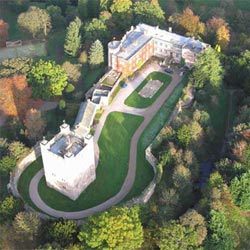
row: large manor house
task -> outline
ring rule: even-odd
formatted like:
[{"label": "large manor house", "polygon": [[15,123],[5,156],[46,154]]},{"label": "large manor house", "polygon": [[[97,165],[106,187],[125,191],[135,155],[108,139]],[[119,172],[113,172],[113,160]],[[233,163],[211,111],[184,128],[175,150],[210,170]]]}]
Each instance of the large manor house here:
[{"label": "large manor house", "polygon": [[44,140],[40,143],[44,169],[47,185],[53,188],[67,196],[73,200],[77,199],[82,192],[96,179],[96,172],[95,149],[93,139],[89,134],[96,112],[102,106],[108,105],[110,93],[114,88],[115,83],[119,83],[119,79],[120,75],[127,76],[131,75],[153,56],[159,57],[165,59],[167,58],[173,62],[177,63],[184,62],[186,66],[191,67],[197,60],[198,55],[210,46],[193,38],[181,36],[174,33],[144,24],[139,24],[135,27],[132,27],[124,36],[121,41],[111,41],[108,45],[108,64],[110,71],[101,78],[110,77],[114,79],[114,86],[106,86],[101,79],[99,81],[93,89],[91,98],[81,104],[75,123],[72,129],[65,122],[60,128],[60,132],[53,138],[50,141]]},{"label": "large manor house", "polygon": [[153,56],[164,58],[168,57],[177,63],[180,63],[183,58],[186,66],[191,67],[197,60],[198,55],[211,45],[199,41],[192,38],[179,35],[172,32],[171,27],[168,31],[144,24],[139,24],[135,27],[131,27],[130,31],[128,31],[120,41],[113,41],[108,44],[108,63],[109,67],[125,75],[130,75],[143,65],[145,62]]}]

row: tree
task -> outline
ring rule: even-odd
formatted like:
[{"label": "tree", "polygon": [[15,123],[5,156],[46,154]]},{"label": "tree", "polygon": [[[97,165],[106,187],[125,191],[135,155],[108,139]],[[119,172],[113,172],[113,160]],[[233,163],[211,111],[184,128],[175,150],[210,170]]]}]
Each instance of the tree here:
[{"label": "tree", "polygon": [[104,62],[104,56],[102,43],[98,40],[96,40],[91,46],[89,54],[89,63],[92,67],[96,67],[100,65]]},{"label": "tree", "polygon": [[25,12],[20,14],[17,21],[19,26],[23,29],[32,34],[33,38],[34,38],[38,35],[42,34],[46,37],[49,32],[51,28],[51,19],[49,15],[46,10],[33,6],[32,6]]},{"label": "tree", "polygon": [[81,52],[79,58],[78,57],[78,62],[81,64],[87,64],[88,62],[88,55],[86,51],[85,50]]},{"label": "tree", "polygon": [[8,149],[10,156],[12,156],[17,160],[18,160],[26,154],[29,150],[29,148],[25,146],[22,142],[16,141],[14,141],[9,144]]},{"label": "tree", "polygon": [[87,44],[88,43],[92,43],[98,39],[103,42],[104,41],[106,41],[109,35],[109,32],[107,27],[105,23],[99,19],[95,18],[94,18],[90,21],[92,22],[87,22],[84,26],[84,38]]},{"label": "tree", "polygon": [[79,9],[73,6],[69,5],[66,10],[65,15],[66,15],[65,20],[66,18],[66,23],[69,23],[75,20],[75,18],[80,16],[78,10]]},{"label": "tree", "polygon": [[187,147],[190,143],[192,139],[192,133],[189,127],[185,123],[184,126],[183,124],[179,130],[178,128],[177,134],[177,138],[179,142],[182,146]]},{"label": "tree", "polygon": [[88,3],[88,9],[89,17],[98,17],[98,16],[100,12],[100,0],[89,0]]},{"label": "tree", "polygon": [[230,33],[229,29],[225,26],[223,26],[219,28],[216,33],[217,37],[217,42],[219,46],[220,46],[222,50],[226,50],[227,47],[229,43],[230,39]]},{"label": "tree", "polygon": [[112,0],[100,0],[100,9],[103,10],[109,10],[112,3]]},{"label": "tree", "polygon": [[33,59],[32,58],[28,58],[22,57],[24,58],[19,58],[7,59],[1,62],[0,67],[0,77],[2,77],[2,78],[11,76],[15,74],[27,74],[27,73],[31,68],[33,61]]},{"label": "tree", "polygon": [[61,96],[64,89],[67,85],[67,75],[60,65],[58,65],[53,61],[46,61],[40,60],[34,64],[27,76],[28,82],[29,84],[32,88],[32,95],[36,98],[44,98],[44,99],[48,98],[52,96]]},{"label": "tree", "polygon": [[190,170],[182,165],[178,164],[174,169],[172,177],[174,187],[176,188],[179,194],[180,199],[182,207],[188,207],[191,205],[193,198],[193,187],[192,183],[191,174]]},{"label": "tree", "polygon": [[88,0],[78,0],[78,11],[82,19],[84,20],[88,19],[89,16],[88,11]]},{"label": "tree", "polygon": [[1,157],[7,153],[8,146],[9,144],[7,139],[5,138],[0,137],[0,158],[3,158]]},{"label": "tree", "polygon": [[62,219],[58,221],[52,223],[52,225],[50,224],[48,228],[48,237],[54,242],[60,243],[61,246],[64,247],[72,243],[73,243],[77,233],[77,226],[73,221],[69,220],[64,220]]},{"label": "tree", "polygon": [[6,1],[6,2],[11,9],[15,12],[18,13],[20,13],[27,10],[30,4],[30,0],[10,0]]},{"label": "tree", "polygon": [[211,19],[207,21],[206,25],[206,29],[208,40],[209,38],[210,43],[215,44],[213,45],[217,44],[224,50],[225,50],[230,40],[230,32],[228,26],[224,19],[220,18],[212,17]]},{"label": "tree", "polygon": [[25,131],[26,136],[28,137],[30,141],[35,142],[39,139],[41,139],[45,128],[45,124],[42,118],[41,113],[39,110],[35,109],[31,108],[33,109],[28,110],[25,117],[24,124],[26,128]]},{"label": "tree", "polygon": [[57,28],[61,28],[65,27],[65,18],[63,17],[61,8],[58,6],[52,5],[48,5],[50,6],[47,6],[46,10],[50,16],[51,18],[52,27],[55,29]]},{"label": "tree", "polygon": [[113,2],[110,8],[114,21],[122,31],[127,29],[131,24],[132,20],[132,13],[131,9],[132,5],[132,1],[130,0],[113,0]]},{"label": "tree", "polygon": [[0,19],[0,47],[4,47],[7,39],[8,39],[8,31],[9,27],[8,23],[4,22],[4,20]]},{"label": "tree", "polygon": [[16,198],[12,196],[9,196],[0,202],[0,222],[2,223],[8,221],[12,221],[15,217],[16,214],[22,210],[23,210],[23,204],[22,200]]},{"label": "tree", "polygon": [[230,187],[230,191],[232,195],[233,200],[235,204],[241,207],[241,209],[242,209],[246,211],[250,211],[250,172],[248,172],[241,175],[243,176],[240,177],[235,177],[232,181]]},{"label": "tree", "polygon": [[250,92],[249,76],[250,72],[250,52],[249,50],[245,50],[247,51],[242,52],[239,58],[233,58],[233,63],[230,69],[229,70],[229,75],[230,79],[234,79],[237,84],[238,87],[239,85],[244,88],[244,91],[246,91],[248,95]]},{"label": "tree", "polygon": [[86,244],[88,248],[93,249],[135,249],[140,248],[143,241],[143,232],[141,223],[139,218],[139,214],[138,207],[125,207],[121,208],[113,208],[110,210],[104,212],[97,216],[93,217],[89,217],[86,223],[84,223],[78,236],[78,239]]},{"label": "tree", "polygon": [[207,231],[205,218],[195,210],[193,209],[189,209],[186,213],[182,215],[179,219],[182,226],[186,226],[190,228],[196,232],[198,238],[198,242],[200,246],[201,245],[205,239],[207,235]]},{"label": "tree", "polygon": [[137,24],[143,22],[144,22],[151,25],[160,25],[165,22],[163,21],[165,20],[164,13],[160,6],[157,4],[143,0],[144,1],[138,1],[134,3],[133,9],[135,18],[133,19],[135,20],[134,23]]},{"label": "tree", "polygon": [[29,89],[26,79],[27,78],[23,75],[15,75],[12,77],[4,78],[0,80],[0,104],[3,111],[6,115],[15,117],[19,117],[19,119],[23,119],[27,109],[28,109],[32,100],[31,97],[32,91],[30,87]]},{"label": "tree", "polygon": [[16,166],[16,159],[12,156],[7,155],[3,157],[0,161],[0,170],[3,175],[8,175]]},{"label": "tree", "polygon": [[208,48],[204,53],[200,55],[196,64],[195,65],[194,70],[192,76],[195,87],[200,88],[202,88],[205,84],[209,84],[214,87],[220,87],[224,72],[218,53],[213,49],[212,48]]},{"label": "tree", "polygon": [[181,209],[181,205],[180,196],[176,188],[166,188],[164,189],[163,189],[160,195],[159,202],[160,204],[159,209],[159,213],[164,220],[169,220],[174,218],[180,213]]},{"label": "tree", "polygon": [[13,227],[18,236],[19,240],[22,241],[30,242],[30,243],[35,245],[37,242],[37,238],[40,232],[41,228],[41,221],[39,217],[34,213],[30,212],[21,212],[16,215],[14,220],[13,223]]},{"label": "tree", "polygon": [[76,82],[80,79],[81,75],[80,66],[79,64],[73,64],[68,61],[67,61],[63,63],[62,67],[65,71],[68,77],[68,81],[71,82]]},{"label": "tree", "polygon": [[224,213],[219,211],[211,210],[210,215],[209,227],[210,231],[210,236],[208,239],[205,249],[211,249],[218,250],[223,249],[228,250],[235,249],[234,246],[234,242],[228,226],[228,222],[226,217]]},{"label": "tree", "polygon": [[198,245],[197,237],[196,232],[195,232],[188,227],[185,227],[177,223],[176,221],[172,220],[167,223],[164,227],[158,229],[158,230],[157,234],[156,232],[157,244],[161,250],[176,250],[183,249],[181,250],[197,249]]},{"label": "tree", "polygon": [[204,34],[205,28],[205,27],[204,23],[200,22],[200,20],[199,16],[194,15],[193,11],[189,8],[187,8],[183,10],[182,14],[181,14],[170,16],[169,21],[173,23],[175,23],[182,27],[185,31],[187,36],[194,36],[199,38],[200,35]]},{"label": "tree", "polygon": [[47,0],[45,1],[49,4],[47,5],[52,5],[60,7],[63,13],[65,13],[65,11],[68,5],[70,5],[70,0]]},{"label": "tree", "polygon": [[71,56],[75,57],[78,55],[81,45],[81,38],[80,29],[82,25],[82,23],[81,21],[77,16],[74,21],[70,22],[70,23],[67,29],[67,32],[65,40],[64,49],[65,53]]}]

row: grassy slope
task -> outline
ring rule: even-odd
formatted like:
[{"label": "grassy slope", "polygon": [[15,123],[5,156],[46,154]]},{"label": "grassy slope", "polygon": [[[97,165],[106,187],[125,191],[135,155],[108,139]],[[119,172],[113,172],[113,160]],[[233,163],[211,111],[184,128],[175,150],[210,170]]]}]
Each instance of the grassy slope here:
[{"label": "grassy slope", "polygon": [[153,177],[153,171],[151,166],[145,158],[145,150],[148,145],[152,142],[166,122],[168,121],[175,107],[177,102],[182,94],[182,89],[186,84],[189,78],[185,77],[182,82],[178,85],[151,121],[147,127],[142,134],[139,140],[138,145],[137,165],[136,178],[135,182],[130,192],[125,198],[126,201],[132,198],[141,194],[141,193],[147,186]]},{"label": "grassy slope", "polygon": [[[125,100],[125,104],[131,107],[140,108],[145,108],[150,106],[159,96],[166,88],[169,84],[171,80],[171,77],[161,72],[153,72],[147,76],[147,78],[142,81],[142,82],[132,94]],[[164,83],[162,86],[156,93],[152,98],[144,98],[139,95],[140,90],[147,84],[150,79],[155,80],[159,80]]]},{"label": "grassy slope", "polygon": [[30,198],[29,193],[29,186],[30,182],[33,177],[42,167],[42,161],[41,157],[27,167],[24,171],[20,177],[18,184],[18,190],[19,192],[22,196],[25,202],[26,202],[31,206],[36,209],[39,210],[33,203]]},{"label": "grassy slope", "polygon": [[[63,195],[46,186],[44,177],[39,184],[39,192],[43,200],[48,204],[54,208],[66,211],[75,211],[88,208],[97,205],[115,195],[120,189],[126,176],[128,168],[129,151],[130,145],[130,140],[136,129],[139,126],[143,119],[142,117],[136,116],[115,112],[109,115],[106,121],[98,142],[100,149],[100,157],[97,169],[97,178],[80,196],[76,201],[72,201]],[[21,177],[19,185],[19,189],[27,202],[32,205],[27,193],[28,191],[28,180],[30,180],[37,170],[36,165],[32,164],[28,169],[28,172],[24,173]]]}]

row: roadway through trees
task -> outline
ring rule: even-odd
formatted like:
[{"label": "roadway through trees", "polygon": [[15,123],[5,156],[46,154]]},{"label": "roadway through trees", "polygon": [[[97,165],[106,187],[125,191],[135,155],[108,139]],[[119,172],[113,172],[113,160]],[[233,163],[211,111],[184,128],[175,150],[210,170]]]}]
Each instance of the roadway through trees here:
[{"label": "roadway through trees", "polygon": [[69,219],[80,219],[105,210],[117,204],[124,199],[131,189],[135,180],[136,175],[137,155],[137,146],[139,138],[154,116],[181,80],[182,78],[179,74],[179,72],[175,72],[172,76],[172,80],[168,87],[164,90],[158,98],[150,107],[143,109],[139,109],[126,106],[124,103],[126,99],[140,84],[146,77],[149,73],[156,71],[162,71],[160,66],[156,62],[149,65],[132,80],[127,82],[128,87],[121,89],[111,104],[105,108],[97,127],[94,136],[96,166],[98,165],[99,153],[98,141],[106,119],[109,114],[113,112],[121,112],[136,115],[143,116],[144,120],[135,132],[131,140],[128,172],[124,182],[119,192],[114,196],[102,203],[94,207],[85,210],[72,212],[67,212],[56,210],[48,206],[41,198],[38,192],[38,185],[41,179],[44,175],[43,169],[38,172],[33,178],[30,183],[29,190],[29,194],[32,201],[38,208],[47,214],[56,217],[61,217]]}]

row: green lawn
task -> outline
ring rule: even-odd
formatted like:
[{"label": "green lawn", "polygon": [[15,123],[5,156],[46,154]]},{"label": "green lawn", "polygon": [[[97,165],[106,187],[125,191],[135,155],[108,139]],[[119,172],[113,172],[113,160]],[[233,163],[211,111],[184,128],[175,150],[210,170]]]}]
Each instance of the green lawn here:
[{"label": "green lawn", "polygon": [[39,210],[33,203],[30,198],[29,193],[29,186],[30,182],[33,177],[42,167],[42,161],[41,157],[40,157],[26,168],[20,177],[18,183],[18,190],[22,197],[25,202],[37,210]]},{"label": "green lawn", "polygon": [[[43,200],[52,207],[59,210],[70,211],[76,211],[89,208],[99,204],[118,193],[125,179],[127,173],[129,156],[130,142],[132,136],[137,128],[144,119],[141,117],[117,112],[113,112],[108,116],[98,142],[100,149],[100,157],[97,169],[97,178],[80,196],[76,201],[73,201],[63,195],[52,189],[47,187],[45,181],[44,177],[39,184],[39,192]],[[32,177],[38,171],[37,164],[40,166],[38,162],[28,167],[24,174],[22,174],[19,184],[19,188],[25,200],[31,205],[32,204],[28,196],[28,186],[29,181]]]},{"label": "green lawn", "polygon": [[159,132],[169,119],[178,101],[182,94],[182,90],[188,82],[188,77],[186,76],[182,81],[175,89],[157,113],[153,118],[147,127],[142,134],[139,140],[138,145],[137,163],[136,178],[135,182],[131,190],[124,200],[128,200],[141,194],[141,193],[149,184],[153,177],[153,171],[152,167],[145,158],[145,150],[148,146],[152,142]]},{"label": "green lawn", "polygon": [[[158,98],[160,94],[164,91],[171,81],[171,77],[161,72],[153,72],[147,76],[142,82],[129,97],[125,100],[125,104],[128,106],[138,108],[144,108],[148,107]],[[158,80],[164,83],[162,86],[155,94],[152,98],[144,98],[139,95],[140,90],[147,84],[149,80]]]}]

